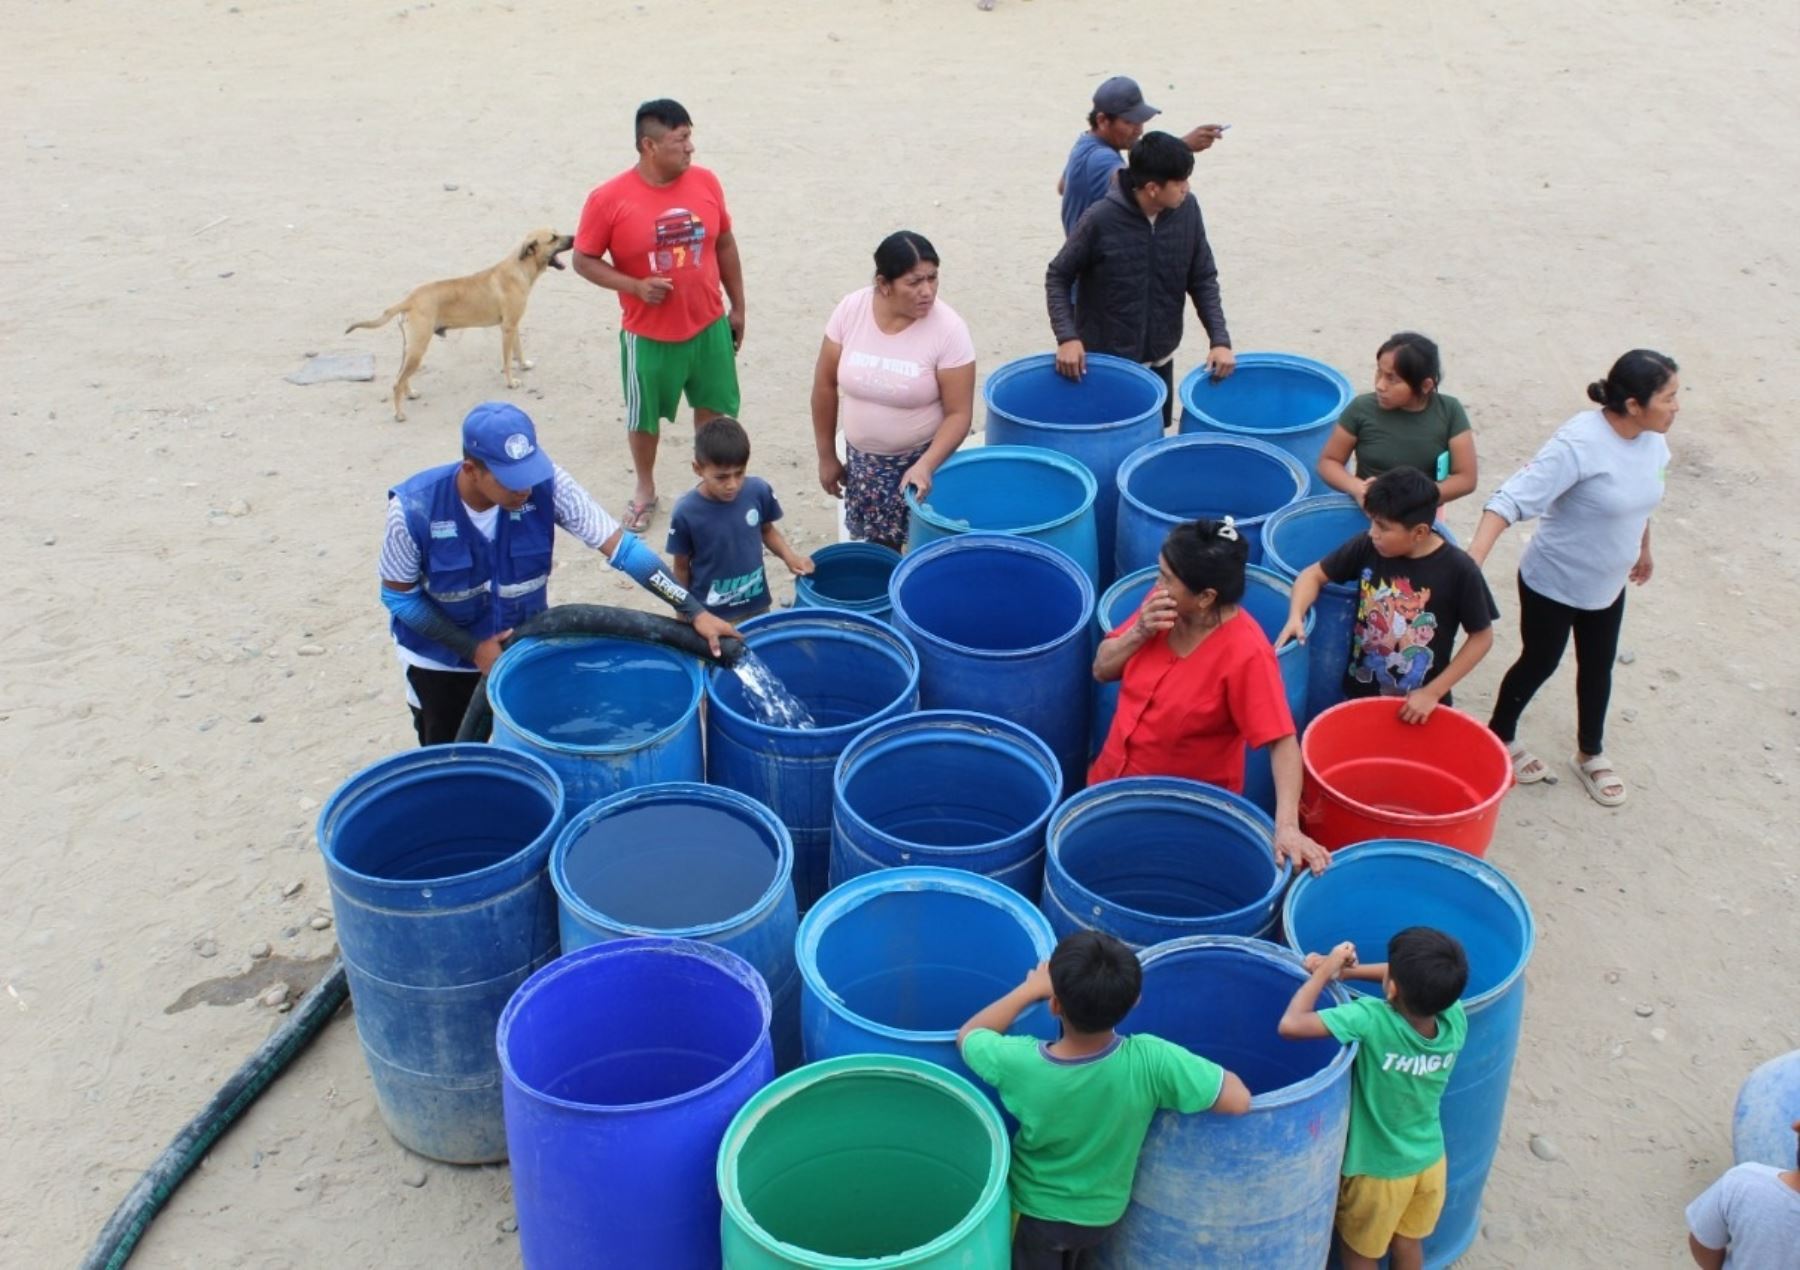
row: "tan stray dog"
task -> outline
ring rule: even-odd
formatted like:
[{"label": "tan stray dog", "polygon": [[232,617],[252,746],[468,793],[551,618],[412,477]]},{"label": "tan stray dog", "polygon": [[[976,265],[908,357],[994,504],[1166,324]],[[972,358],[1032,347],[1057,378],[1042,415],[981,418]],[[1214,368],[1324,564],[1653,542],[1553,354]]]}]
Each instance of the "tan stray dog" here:
[{"label": "tan stray dog", "polygon": [[409,384],[422,361],[431,336],[452,329],[500,326],[502,330],[502,371],[508,388],[521,387],[512,367],[528,370],[534,365],[523,357],[518,330],[532,286],[547,267],[562,270],[565,266],[557,257],[573,248],[573,237],[542,228],[529,235],[515,252],[488,269],[470,275],[421,285],[376,318],[350,324],[345,332],[382,327],[397,315],[403,315],[403,363],[393,388],[394,418],[404,422],[403,400],[420,396]]}]

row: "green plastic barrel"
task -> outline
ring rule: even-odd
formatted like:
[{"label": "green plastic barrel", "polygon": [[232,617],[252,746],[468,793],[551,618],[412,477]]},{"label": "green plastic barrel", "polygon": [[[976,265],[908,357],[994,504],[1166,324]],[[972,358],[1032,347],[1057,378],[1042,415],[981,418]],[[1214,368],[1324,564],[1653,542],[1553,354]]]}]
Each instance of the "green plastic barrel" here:
[{"label": "green plastic barrel", "polygon": [[724,1270],[770,1270],[777,1267],[871,1270],[999,1270],[1009,1263],[1011,1213],[1007,1198],[1009,1143],[999,1113],[969,1082],[937,1065],[901,1056],[865,1054],[826,1060],[800,1068],[764,1087],[743,1106],[722,1139],[716,1172],[723,1206],[722,1241]]}]

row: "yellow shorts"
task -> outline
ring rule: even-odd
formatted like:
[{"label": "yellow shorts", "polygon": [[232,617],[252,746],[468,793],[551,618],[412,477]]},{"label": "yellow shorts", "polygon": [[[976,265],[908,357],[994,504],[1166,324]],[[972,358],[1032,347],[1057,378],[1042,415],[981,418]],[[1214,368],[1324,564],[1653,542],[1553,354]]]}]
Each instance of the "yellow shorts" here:
[{"label": "yellow shorts", "polygon": [[1432,1165],[1416,1175],[1392,1179],[1360,1175],[1343,1177],[1336,1211],[1336,1227],[1345,1244],[1362,1256],[1374,1258],[1385,1256],[1395,1235],[1420,1240],[1434,1231],[1444,1205],[1446,1189],[1446,1162],[1442,1156]]}]

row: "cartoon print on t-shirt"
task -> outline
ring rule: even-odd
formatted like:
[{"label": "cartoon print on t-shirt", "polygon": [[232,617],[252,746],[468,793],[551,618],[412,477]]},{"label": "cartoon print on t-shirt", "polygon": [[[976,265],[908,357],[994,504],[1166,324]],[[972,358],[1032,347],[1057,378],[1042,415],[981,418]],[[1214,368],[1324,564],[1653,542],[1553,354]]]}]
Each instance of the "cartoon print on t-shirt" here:
[{"label": "cartoon print on t-shirt", "polygon": [[675,207],[666,210],[657,217],[655,224],[655,247],[649,254],[652,273],[665,274],[675,269],[701,266],[707,232],[704,223],[687,208]]},{"label": "cartoon print on t-shirt", "polygon": [[1365,568],[1361,576],[1359,609],[1352,646],[1350,676],[1359,683],[1377,685],[1383,695],[1403,696],[1422,686],[1431,671],[1434,660],[1430,645],[1436,634],[1437,617],[1426,608],[1431,592],[1430,587],[1415,591],[1407,578],[1375,582],[1372,569]]}]

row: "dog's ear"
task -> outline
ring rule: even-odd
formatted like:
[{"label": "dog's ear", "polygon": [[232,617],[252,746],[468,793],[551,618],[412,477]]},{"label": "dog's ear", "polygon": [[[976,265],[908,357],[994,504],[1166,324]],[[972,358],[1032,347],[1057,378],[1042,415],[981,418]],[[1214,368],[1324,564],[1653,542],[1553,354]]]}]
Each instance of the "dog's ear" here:
[{"label": "dog's ear", "polygon": [[539,245],[537,240],[534,238],[522,245],[518,258],[521,261],[527,260],[537,253]]}]

